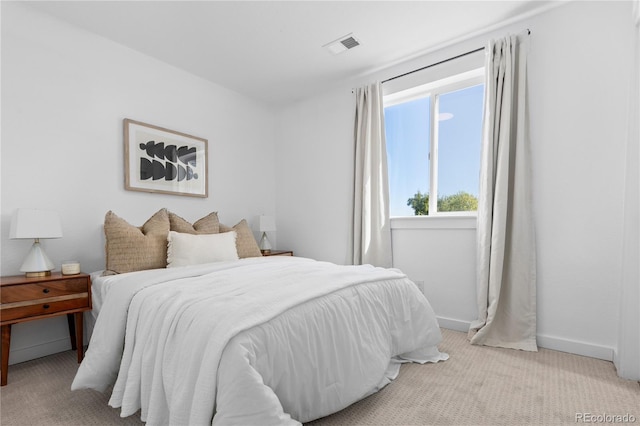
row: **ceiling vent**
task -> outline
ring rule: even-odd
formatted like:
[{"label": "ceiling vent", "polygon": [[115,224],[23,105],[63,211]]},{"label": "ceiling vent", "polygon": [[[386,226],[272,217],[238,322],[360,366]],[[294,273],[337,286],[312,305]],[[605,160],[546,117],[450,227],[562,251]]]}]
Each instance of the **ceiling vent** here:
[{"label": "ceiling vent", "polygon": [[335,55],[336,55],[345,51],[351,49],[360,45],[360,42],[350,33],[338,39],[323,46],[325,48],[330,52]]}]

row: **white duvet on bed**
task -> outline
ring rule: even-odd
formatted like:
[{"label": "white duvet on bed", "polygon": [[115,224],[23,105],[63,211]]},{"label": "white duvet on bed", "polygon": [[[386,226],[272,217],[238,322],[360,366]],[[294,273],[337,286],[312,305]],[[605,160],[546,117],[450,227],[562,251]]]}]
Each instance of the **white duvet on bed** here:
[{"label": "white duvet on bed", "polygon": [[297,424],[333,413],[378,390],[396,376],[401,358],[421,362],[447,359],[437,348],[441,336],[434,313],[426,300],[411,281],[398,271],[367,266],[342,266],[295,257],[266,257],[188,267],[151,270],[105,277],[102,286],[102,305],[87,352],[72,385],[72,389],[90,388],[104,390],[115,381],[109,405],[120,407],[123,418],[141,409],[141,418],[151,424],[201,425],[208,424]]}]

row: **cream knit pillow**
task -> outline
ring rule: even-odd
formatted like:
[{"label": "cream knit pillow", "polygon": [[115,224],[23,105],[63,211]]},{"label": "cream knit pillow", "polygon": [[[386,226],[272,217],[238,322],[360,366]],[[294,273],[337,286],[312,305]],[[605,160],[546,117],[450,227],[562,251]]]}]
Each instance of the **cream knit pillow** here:
[{"label": "cream knit pillow", "polygon": [[236,246],[236,232],[230,232],[219,234],[197,234],[179,233],[174,231],[170,231],[168,237],[167,266],[168,268],[224,261],[238,260],[238,256]]}]

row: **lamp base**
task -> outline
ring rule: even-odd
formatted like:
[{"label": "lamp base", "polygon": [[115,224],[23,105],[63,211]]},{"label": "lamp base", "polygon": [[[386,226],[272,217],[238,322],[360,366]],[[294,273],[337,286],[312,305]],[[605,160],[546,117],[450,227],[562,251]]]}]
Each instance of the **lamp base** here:
[{"label": "lamp base", "polygon": [[267,254],[271,252],[271,245],[267,237],[267,236],[266,232],[263,232],[259,247],[262,254]]},{"label": "lamp base", "polygon": [[44,252],[41,247],[38,239],[35,239],[35,241],[31,248],[20,269],[21,272],[25,272],[25,276],[30,278],[33,277],[41,277],[51,275],[51,271],[56,267]]},{"label": "lamp base", "polygon": [[33,278],[49,276],[51,275],[51,271],[41,271],[37,272],[26,272],[25,275],[26,278]]}]

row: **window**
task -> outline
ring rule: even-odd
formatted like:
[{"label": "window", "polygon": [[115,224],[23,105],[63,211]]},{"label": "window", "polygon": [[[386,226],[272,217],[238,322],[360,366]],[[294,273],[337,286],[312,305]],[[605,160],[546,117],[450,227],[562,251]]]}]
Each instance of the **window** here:
[{"label": "window", "polygon": [[390,201],[390,216],[439,215],[477,211],[484,85],[482,68],[475,69],[384,95],[385,128],[388,158]]}]

